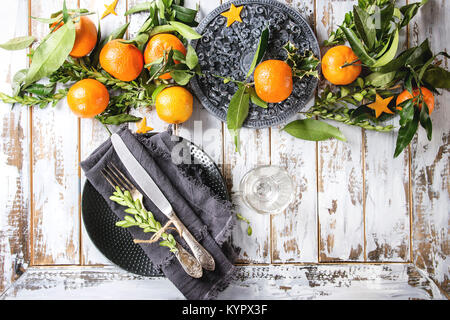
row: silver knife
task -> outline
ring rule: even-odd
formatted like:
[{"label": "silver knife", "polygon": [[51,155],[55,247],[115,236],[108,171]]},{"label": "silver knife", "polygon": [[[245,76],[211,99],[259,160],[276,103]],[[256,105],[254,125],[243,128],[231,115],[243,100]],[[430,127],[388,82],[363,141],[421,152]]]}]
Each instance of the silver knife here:
[{"label": "silver knife", "polygon": [[117,154],[127,170],[139,186],[154,204],[167,218],[175,220],[182,230],[181,235],[192,251],[196,259],[200,262],[201,266],[207,270],[213,271],[215,268],[215,261],[208,251],[202,246],[197,241],[176,215],[167,199],[161,191],[154,181],[140,164],[130,151],[122,139],[118,134],[113,134],[111,137],[112,144]]}]

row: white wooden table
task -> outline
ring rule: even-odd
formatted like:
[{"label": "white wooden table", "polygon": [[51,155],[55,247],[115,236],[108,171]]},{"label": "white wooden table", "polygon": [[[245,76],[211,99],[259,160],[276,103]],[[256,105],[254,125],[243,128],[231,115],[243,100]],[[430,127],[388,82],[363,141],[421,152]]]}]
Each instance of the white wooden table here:
[{"label": "white wooden table", "polygon": [[[240,248],[238,278],[218,298],[369,298],[448,298],[450,290],[449,275],[450,262],[449,230],[450,186],[449,182],[450,94],[445,92],[437,98],[433,119],[433,141],[429,144],[422,129],[404,153],[394,160],[395,133],[376,133],[342,125],[338,125],[348,139],[346,143],[334,140],[315,143],[295,139],[276,128],[241,131],[243,146],[241,155],[237,154],[224,124],[213,117],[196,101],[194,114],[189,121],[176,127],[176,133],[200,144],[220,166],[235,202],[240,206],[241,214],[251,220],[253,236],[246,236],[246,224],[238,222],[232,236],[234,244]],[[96,120],[74,118],[64,100],[54,108],[40,109],[0,104],[1,134],[0,147],[0,291],[4,299],[25,298],[102,298],[125,299],[143,297],[150,298],[182,298],[181,294],[165,278],[144,278],[127,273],[115,267],[97,251],[84,230],[81,217],[80,195],[85,179],[78,164],[109,136]],[[237,196],[238,184],[243,174],[253,167],[272,163],[285,167],[296,181],[295,201],[285,213],[275,216],[259,216],[244,207]],[[14,0],[0,3],[0,43],[16,36],[32,34],[42,38],[48,31],[48,26],[30,19],[30,15],[45,18],[62,7],[62,0]],[[448,15],[450,11],[449,0],[430,0],[402,35],[405,47],[418,44],[428,37],[435,53],[447,49],[450,42]],[[340,22],[356,1],[346,0],[284,0],[307,18],[321,43]],[[26,51],[11,52],[0,50],[0,91],[9,92],[12,77],[16,71],[27,66]],[[119,0],[116,17],[111,15],[100,21],[105,35],[128,20],[123,13],[139,0]],[[81,7],[102,13],[108,0],[67,0],[69,7]],[[152,109],[141,109],[134,112],[147,116],[150,124],[158,131],[167,128]],[[200,19],[220,4],[220,0],[200,0]],[[145,15],[132,15],[128,36],[132,36],[143,22]],[[196,120],[201,121],[202,131],[194,130]],[[187,7],[195,7],[196,0],[188,0]]]}]

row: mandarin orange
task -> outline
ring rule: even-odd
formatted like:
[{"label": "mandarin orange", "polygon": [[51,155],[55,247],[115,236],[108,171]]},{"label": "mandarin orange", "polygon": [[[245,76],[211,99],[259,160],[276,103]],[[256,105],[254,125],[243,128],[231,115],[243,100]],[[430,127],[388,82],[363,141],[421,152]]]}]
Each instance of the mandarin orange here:
[{"label": "mandarin orange", "polygon": [[109,101],[109,94],[107,88],[100,82],[94,79],[84,79],[74,84],[69,90],[67,96],[67,101],[69,106],[73,113],[82,118],[91,118],[101,113],[107,108]]},{"label": "mandarin orange", "polygon": [[266,102],[273,103],[277,103],[282,101],[289,97],[293,89],[292,69],[286,62],[279,60],[268,60],[259,64],[256,68],[254,74],[255,89],[259,98]]},{"label": "mandarin orange", "polygon": [[[161,58],[165,50],[167,52],[171,49],[180,51],[184,55],[186,55],[186,49],[181,41],[175,35],[169,34],[161,33],[163,34],[158,34],[152,37],[148,43],[144,52],[145,64],[148,64],[156,60]],[[169,73],[164,73],[159,78],[168,80],[172,78]],[[180,62],[175,60],[174,62],[177,64]]]}]

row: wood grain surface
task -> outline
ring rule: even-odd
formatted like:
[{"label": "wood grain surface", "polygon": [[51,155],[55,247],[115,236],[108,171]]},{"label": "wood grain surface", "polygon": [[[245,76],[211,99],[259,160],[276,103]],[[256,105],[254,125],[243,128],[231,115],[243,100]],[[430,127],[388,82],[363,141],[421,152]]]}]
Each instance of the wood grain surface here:
[{"label": "wood grain surface", "polygon": [[[237,212],[250,220],[253,234],[248,237],[246,224],[238,220],[232,235],[233,245],[237,248],[240,270],[236,282],[223,294],[222,298],[312,298],[355,297],[368,298],[391,297],[427,299],[448,297],[450,291],[449,234],[450,189],[449,136],[449,93],[443,92],[437,99],[433,115],[433,142],[428,142],[422,128],[408,150],[393,160],[396,133],[377,133],[330,122],[341,129],[349,141],[330,140],[316,143],[295,139],[281,130],[282,126],[259,130],[245,129],[241,131],[242,151],[237,154],[225,125],[211,115],[195,99],[193,115],[189,121],[173,127],[175,132],[201,146],[219,166],[224,175]],[[134,287],[151,298],[155,291],[150,283],[157,283],[167,297],[182,298],[166,279],[144,279],[116,269],[93,245],[83,227],[80,201],[85,178],[79,167],[79,161],[85,158],[108,137],[107,131],[95,120],[74,118],[63,99],[55,108],[38,109],[0,104],[2,127],[0,143],[0,170],[6,182],[0,185],[0,292],[4,291],[30,265],[19,281],[4,294],[3,298],[31,298],[42,292],[51,295],[62,294],[68,298],[87,296],[98,297],[114,285],[126,291]],[[256,166],[269,164],[285,167],[295,182],[295,201],[285,212],[274,216],[256,215],[240,201],[239,183],[245,173]],[[6,10],[0,10],[0,44],[13,37],[30,33],[41,39],[48,33],[48,26],[31,19],[30,16],[46,17],[61,8],[63,1],[20,0],[11,2]],[[429,39],[434,52],[447,51],[450,40],[446,15],[450,10],[448,0],[434,0],[425,5],[402,35],[403,49]],[[342,21],[345,13],[357,2],[352,0],[282,0],[306,18],[315,32],[320,45]],[[100,21],[103,36],[124,23],[130,22],[128,38],[133,36],[146,17],[137,13],[130,18],[122,14],[141,0],[119,0],[116,10],[118,16],[110,15]],[[26,51],[0,51],[0,90],[9,94],[13,73],[28,66]],[[133,110],[134,114],[147,117],[147,123],[158,131],[166,130],[169,125],[159,120],[153,107],[149,106]],[[86,8],[101,15],[108,0],[67,0],[68,6]],[[224,1],[216,0],[187,0],[186,7],[194,8],[200,2],[199,21]],[[62,283],[76,283],[67,290],[63,290]],[[399,4],[413,3],[413,0],[398,0]],[[318,91],[328,85],[322,80]],[[108,292],[113,299],[119,297],[113,292]],[[99,17],[95,14],[90,17],[96,22]],[[321,48],[322,56],[328,48]]]}]

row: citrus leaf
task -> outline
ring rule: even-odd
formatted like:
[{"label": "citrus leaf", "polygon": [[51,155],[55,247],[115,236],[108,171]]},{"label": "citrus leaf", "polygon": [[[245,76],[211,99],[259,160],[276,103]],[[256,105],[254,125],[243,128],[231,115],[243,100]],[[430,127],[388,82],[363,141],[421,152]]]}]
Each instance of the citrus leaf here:
[{"label": "citrus leaf", "polygon": [[146,11],[150,11],[150,9],[153,5],[154,7],[154,2],[142,2],[144,3],[140,3],[134,6],[125,12],[125,16],[136,13]]},{"label": "citrus leaf", "polygon": [[170,85],[164,84],[159,85],[153,92],[152,95],[152,101],[155,102],[157,97],[160,92],[169,86]]},{"label": "citrus leaf", "polygon": [[269,34],[269,30],[267,26],[262,32],[260,38],[257,49],[254,56],[248,72],[246,76],[247,79],[252,73],[263,57],[268,44]]},{"label": "citrus leaf", "polygon": [[236,147],[236,151],[240,151],[239,131],[248,115],[249,109],[249,95],[246,90],[245,86],[239,84],[238,89],[231,99],[230,102],[227,113],[227,127],[232,137]]},{"label": "citrus leaf", "polygon": [[375,62],[375,60],[371,57],[368,54],[364,48],[364,46],[361,41],[357,36],[354,31],[349,28],[341,26],[340,28],[342,29],[351,47],[355,53],[362,62],[368,66],[372,66]]},{"label": "citrus leaf", "polygon": [[197,33],[194,29],[187,25],[183,23],[175,21],[169,21],[169,24],[173,26],[177,32],[178,32],[185,38],[189,40],[198,39],[202,37],[201,35]]},{"label": "citrus leaf", "polygon": [[381,87],[387,87],[395,77],[396,73],[395,71],[391,72],[385,73],[378,72],[374,72],[368,75],[365,79],[365,81],[368,86]]},{"label": "citrus leaf", "polygon": [[394,158],[396,158],[405,148],[410,143],[416,132],[418,128],[419,119],[418,110],[417,108],[413,108],[415,109],[413,119],[409,121],[403,126],[400,128],[398,133],[395,152],[394,153]]},{"label": "citrus leaf", "polygon": [[355,24],[356,29],[361,38],[367,46],[368,48],[372,48],[375,44],[376,40],[376,32],[375,25],[372,19],[369,14],[358,6],[354,6],[353,11],[354,18]]},{"label": "citrus leaf", "polygon": [[198,57],[196,53],[194,48],[189,44],[187,49],[186,58],[186,63],[190,70],[194,69],[198,64]]},{"label": "citrus leaf", "polygon": [[13,51],[14,50],[20,50],[24,49],[28,47],[34,42],[36,38],[32,36],[20,36],[22,37],[18,37],[11,39],[5,43],[1,44],[0,43],[0,48],[7,50]]},{"label": "citrus leaf", "polygon": [[34,53],[31,65],[29,69],[25,81],[25,85],[30,84],[43,78],[58,70],[67,58],[73,47],[75,39],[75,27],[71,19],[56,31],[52,35],[39,45]]},{"label": "citrus leaf", "polygon": [[397,52],[399,41],[399,33],[398,29],[396,29],[395,33],[391,42],[390,41],[391,44],[389,48],[384,55],[379,58],[372,66],[373,67],[381,67],[385,65],[394,59]]},{"label": "citrus leaf", "polygon": [[253,87],[248,90],[248,91],[250,95],[251,102],[256,105],[262,108],[268,108],[268,106],[267,102],[263,101],[257,94],[254,88]]},{"label": "citrus leaf", "polygon": [[423,75],[423,81],[431,85],[435,88],[440,88],[450,90],[450,72],[440,67],[436,66],[433,65],[426,70]]},{"label": "citrus leaf", "polygon": [[342,141],[346,141],[346,139],[342,133],[339,129],[325,122],[313,119],[305,119],[301,120],[296,120],[286,125],[282,130],[297,138],[305,140],[314,141],[319,141],[326,140],[331,138],[335,138]]},{"label": "citrus leaf", "polygon": [[422,103],[422,107],[420,112],[419,119],[421,126],[425,129],[427,133],[427,137],[430,142],[432,138],[432,123],[431,119],[429,115],[429,109],[424,100]]}]

